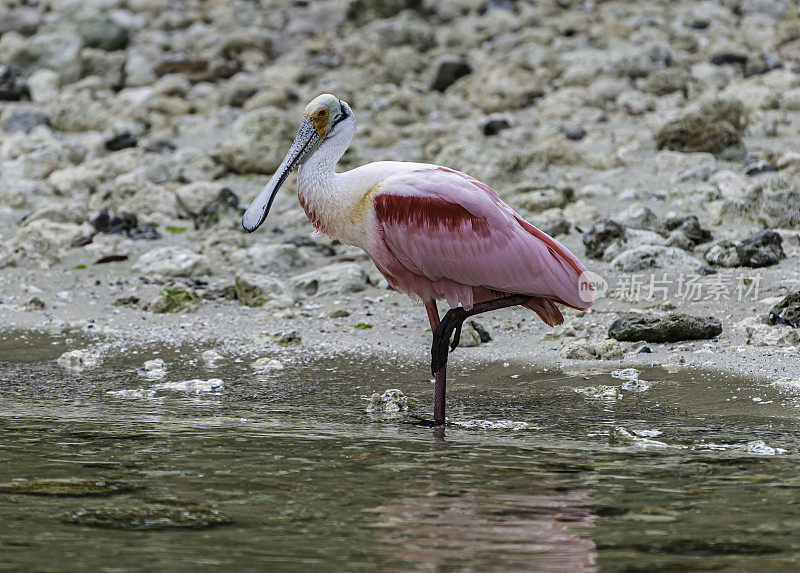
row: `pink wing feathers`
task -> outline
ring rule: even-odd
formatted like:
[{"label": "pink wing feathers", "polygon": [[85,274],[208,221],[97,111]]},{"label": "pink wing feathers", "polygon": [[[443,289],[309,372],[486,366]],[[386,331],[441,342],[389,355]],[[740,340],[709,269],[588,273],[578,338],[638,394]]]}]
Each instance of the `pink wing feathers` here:
[{"label": "pink wing feathers", "polygon": [[[390,176],[381,183],[381,191],[374,197],[375,213],[387,248],[410,273],[424,277],[433,283],[437,294],[452,306],[462,304],[466,309],[493,292],[531,295],[537,298],[527,305],[534,310],[549,324],[561,323],[561,315],[550,300],[584,310],[592,304],[581,299],[579,292],[580,276],[586,269],[572,253],[558,242],[525,221],[484,184],[465,174],[443,168],[432,168]],[[424,298],[424,293],[416,292],[412,284],[400,286]]]}]

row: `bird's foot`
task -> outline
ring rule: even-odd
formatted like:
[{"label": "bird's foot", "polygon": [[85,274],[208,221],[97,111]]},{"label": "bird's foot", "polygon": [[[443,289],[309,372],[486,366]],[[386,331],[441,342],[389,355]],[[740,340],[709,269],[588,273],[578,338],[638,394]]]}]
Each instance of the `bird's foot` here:
[{"label": "bird's foot", "polygon": [[[449,352],[457,347],[460,337],[460,333],[463,322],[468,316],[462,307],[449,310],[434,331],[431,352],[431,370],[434,375],[440,370],[446,366]],[[451,337],[454,339],[451,345]]]}]

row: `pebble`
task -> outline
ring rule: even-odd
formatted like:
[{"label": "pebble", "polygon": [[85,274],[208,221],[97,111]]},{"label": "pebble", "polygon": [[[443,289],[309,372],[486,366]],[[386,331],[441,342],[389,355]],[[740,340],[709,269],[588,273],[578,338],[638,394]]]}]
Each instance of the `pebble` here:
[{"label": "pebble", "polygon": [[79,371],[96,367],[102,364],[102,358],[98,355],[89,351],[83,350],[71,350],[63,353],[57,360],[58,365],[68,370]]}]

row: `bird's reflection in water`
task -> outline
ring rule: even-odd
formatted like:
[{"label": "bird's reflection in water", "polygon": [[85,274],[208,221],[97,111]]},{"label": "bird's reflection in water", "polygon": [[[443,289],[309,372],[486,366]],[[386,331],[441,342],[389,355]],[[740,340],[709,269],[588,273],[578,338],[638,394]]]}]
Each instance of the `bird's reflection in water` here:
[{"label": "bird's reflection in water", "polygon": [[397,571],[409,568],[428,570],[495,571],[596,571],[596,548],[589,535],[595,518],[590,506],[591,490],[586,488],[563,491],[558,486],[533,487],[530,493],[507,493],[476,489],[438,488],[436,482],[428,482],[427,490],[397,498],[391,503],[375,507],[374,525],[381,530],[379,537]]}]

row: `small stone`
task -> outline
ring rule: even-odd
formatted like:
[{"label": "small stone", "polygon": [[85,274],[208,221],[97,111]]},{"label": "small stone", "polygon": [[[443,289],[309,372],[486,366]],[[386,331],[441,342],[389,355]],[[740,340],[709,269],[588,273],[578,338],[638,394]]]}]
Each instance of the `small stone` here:
[{"label": "small stone", "polygon": [[115,234],[128,232],[138,226],[138,218],[134,213],[123,212],[118,216],[106,209],[103,209],[90,218],[89,221],[98,233],[110,233]]},{"label": "small stone", "polygon": [[494,117],[489,119],[482,125],[482,133],[487,136],[492,136],[497,134],[501,131],[510,128],[511,126],[508,120],[503,117]]},{"label": "small stone", "polygon": [[773,230],[764,230],[741,242],[721,241],[710,248],[705,255],[705,259],[712,265],[730,268],[742,266],[756,268],[774,265],[786,256],[782,247],[782,237]]},{"label": "small stone", "polygon": [[91,17],[78,22],[77,29],[83,40],[84,46],[91,48],[98,48],[102,50],[109,51],[121,50],[127,47],[129,40],[129,35],[128,30],[107,17]]},{"label": "small stone", "polygon": [[272,174],[277,170],[285,154],[286,143],[294,138],[297,127],[284,110],[274,107],[263,107],[244,113],[231,126],[226,137],[218,147],[218,155],[223,164],[240,173],[253,173]]},{"label": "small stone", "polygon": [[740,258],[744,266],[757,268],[774,265],[786,257],[782,247],[782,239],[781,235],[774,231],[768,229],[760,232],[753,236],[743,241],[736,247]]},{"label": "small stone", "polygon": [[274,371],[279,371],[284,369],[283,363],[276,359],[266,358],[261,358],[253,362],[251,366],[254,370],[263,372]]},{"label": "small stone", "polygon": [[106,149],[113,152],[128,148],[132,148],[137,146],[138,142],[135,136],[134,136],[129,132],[123,132],[123,133],[116,135],[105,141],[104,145]]},{"label": "small stone", "polygon": [[431,88],[442,93],[458,79],[471,73],[473,68],[469,62],[461,58],[448,58],[442,60],[438,63],[434,78],[431,84]]},{"label": "small stone", "polygon": [[225,361],[226,357],[218,353],[216,350],[211,349],[204,351],[201,355],[201,360],[207,368],[214,368],[218,367],[220,363]]},{"label": "small stone", "polygon": [[344,294],[360,292],[366,289],[368,285],[368,277],[360,265],[356,263],[346,263],[337,263],[316,269],[293,277],[291,283],[294,289],[307,296],[318,296],[334,294]]},{"label": "small stone", "polygon": [[694,245],[701,244],[710,241],[712,237],[711,233],[707,230],[702,228],[697,215],[685,215],[683,216],[673,216],[665,218],[662,224],[663,230],[667,232],[679,231],[686,236],[689,241]]},{"label": "small stone", "polygon": [[215,200],[203,207],[194,219],[196,229],[208,229],[218,224],[226,218],[231,219],[236,219],[237,228],[243,211],[240,207],[239,197],[228,188],[226,187],[220,191]]},{"label": "small stone", "polygon": [[695,268],[696,260],[682,249],[659,245],[646,244],[625,251],[618,255],[611,261],[611,265],[614,270],[626,272],[637,272],[660,268],[681,269],[686,270]]},{"label": "small stone", "polygon": [[798,330],[788,325],[778,325],[774,326],[758,323],[752,323],[744,325],[748,338],[748,343],[757,346],[770,346],[783,348],[800,345],[800,335],[798,335]]},{"label": "small stone", "polygon": [[293,306],[294,298],[290,290],[284,282],[272,276],[249,273],[238,273],[235,278],[234,286],[237,298],[241,304],[257,307],[272,304],[280,306]]},{"label": "small stone", "polygon": [[302,338],[299,332],[295,331],[288,331],[290,332],[267,333],[261,333],[253,342],[264,342],[264,341],[276,344],[280,346],[288,347],[289,346],[299,346],[302,342]]},{"label": "small stone", "polygon": [[145,362],[143,367],[139,369],[138,373],[139,375],[149,379],[160,379],[166,376],[166,365],[163,359],[158,358],[158,359],[149,360]]},{"label": "small stone", "polygon": [[767,319],[768,323],[772,325],[787,325],[796,328],[800,325],[800,290],[787,296],[777,304],[770,309]]},{"label": "small stone", "polygon": [[719,335],[722,331],[722,323],[714,317],[698,317],[682,313],[673,313],[661,316],[635,313],[623,316],[617,319],[610,327],[608,333],[609,337],[622,341],[667,342],[676,342],[685,340],[712,339]]},{"label": "small stone", "polygon": [[153,68],[153,73],[160,77],[161,75],[178,73],[195,74],[205,72],[208,68],[209,62],[201,58],[195,58],[182,54],[173,54],[165,58],[155,66]]},{"label": "small stone", "polygon": [[140,301],[140,297],[133,295],[125,296],[116,298],[112,303],[113,306],[136,306]]},{"label": "small stone", "polygon": [[159,383],[151,387],[154,392],[174,392],[195,394],[219,392],[224,389],[224,381],[218,378],[212,378],[207,380],[199,379],[193,379],[184,381]]},{"label": "small stone", "polygon": [[102,363],[101,357],[95,354],[85,350],[73,350],[63,353],[57,360],[58,365],[68,370],[81,371],[85,369],[96,367]]},{"label": "small stone", "polygon": [[620,359],[623,355],[621,347],[616,340],[604,339],[576,338],[578,339],[568,339],[563,341],[558,351],[559,356],[570,359],[587,360],[609,360]]},{"label": "small stone", "polygon": [[613,243],[625,237],[625,230],[622,225],[610,219],[603,219],[594,223],[589,231],[583,235],[583,243],[586,249],[586,254],[589,258],[598,259],[602,259],[605,250]]},{"label": "small stone", "polygon": [[586,136],[587,132],[583,127],[569,124],[563,127],[562,132],[567,139],[574,141],[580,141]]},{"label": "small stone", "polygon": [[0,65],[0,101],[4,100],[9,101],[17,101],[25,99],[30,99],[30,92],[18,68],[12,64],[10,65]]},{"label": "small stone", "polygon": [[664,125],[657,133],[657,148],[686,152],[709,152],[718,155],[728,150],[740,150],[742,146],[742,138],[747,121],[743,104],[737,100],[723,100],[719,99],[704,103],[696,110],[688,112],[679,118]]},{"label": "small stone", "polygon": [[181,284],[177,284],[162,289],[156,298],[147,306],[147,310],[156,313],[170,313],[191,312],[197,309],[201,301],[199,297],[193,289]]},{"label": "small stone", "polygon": [[330,318],[342,318],[350,316],[351,314],[350,312],[344,309],[337,309],[332,311],[328,314],[329,319]]},{"label": "small stone", "polygon": [[164,276],[183,277],[190,277],[210,274],[210,267],[204,256],[182,247],[160,247],[152,250],[142,255],[134,265],[132,269],[147,275],[159,274]]},{"label": "small stone", "polygon": [[395,414],[399,412],[408,410],[408,400],[401,390],[397,389],[388,389],[381,394],[377,393],[373,393],[369,400],[369,404],[366,408],[366,413],[375,414]]},{"label": "small stone", "polygon": [[39,311],[44,309],[47,305],[39,298],[35,296],[26,301],[22,308],[27,311]]}]

